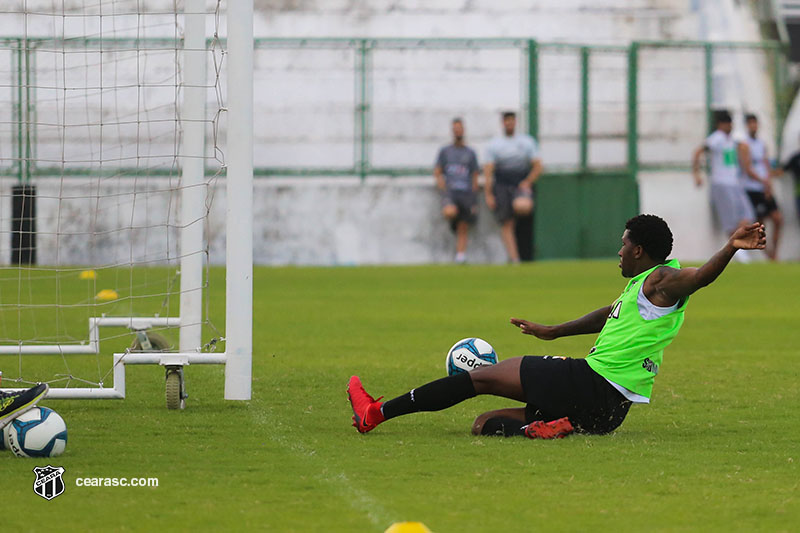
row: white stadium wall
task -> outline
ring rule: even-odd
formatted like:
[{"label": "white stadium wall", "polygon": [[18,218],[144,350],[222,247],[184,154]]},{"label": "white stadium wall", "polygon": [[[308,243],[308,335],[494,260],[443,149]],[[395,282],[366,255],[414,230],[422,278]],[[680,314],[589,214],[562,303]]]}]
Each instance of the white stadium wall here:
[{"label": "white stadium wall", "polygon": [[[757,27],[748,10],[732,0],[557,0],[540,2],[477,0],[255,0],[255,37],[474,37],[523,37],[548,42],[624,45],[636,40],[759,40]],[[452,260],[454,239],[439,213],[439,201],[431,177],[359,179],[335,176],[314,178],[256,178],[254,261],[259,264],[329,265],[442,262]],[[446,53],[410,53],[374,52],[372,165],[430,167],[438,148],[449,141],[449,120],[456,115],[465,117],[468,137],[483,161],[486,142],[499,130],[498,111],[521,106],[524,88],[520,84],[520,50],[481,50],[463,54],[457,62]],[[350,50],[290,51],[258,50],[255,57],[255,166],[313,166],[346,167],[353,165],[354,52]],[[640,60],[639,152],[643,162],[669,161],[685,164],[704,133],[702,53],[643,51]],[[696,190],[687,172],[641,172],[639,175],[641,211],[663,214],[676,232],[676,256],[685,260],[702,260],[723,240],[714,230],[705,190]],[[547,170],[577,165],[578,147],[575,137],[579,120],[578,55],[574,53],[546,52],[540,59],[541,154]],[[590,165],[622,164],[626,156],[625,134],[625,55],[592,56],[591,134],[599,139],[589,144]],[[721,55],[713,73],[715,104],[729,106],[737,115],[754,110],[762,114],[766,139],[772,137],[772,92],[762,58]],[[75,228],[67,247],[54,256],[54,203],[50,198],[61,188],[78,193],[88,186],[83,177],[35,178],[39,196],[39,262],[83,263],[89,255],[88,240],[79,231],[98,222],[83,219],[88,211],[70,207],[68,222],[61,221],[60,229]],[[482,202],[479,224],[470,236],[469,259],[476,262],[504,262],[498,227]],[[224,254],[224,182],[219,180],[208,224],[211,262],[222,263]],[[430,72],[447,68],[446,76],[459,76],[461,92],[453,94],[424,79],[409,83],[393,76],[394,67]],[[780,200],[790,218],[782,252],[783,258],[800,258],[800,238],[789,196],[788,182],[782,185]],[[92,260],[107,263],[132,250],[127,244],[117,251],[110,238],[91,252],[109,254]],[[149,241],[157,234],[131,234],[135,249],[146,255]],[[48,20],[29,20],[29,32],[51,35]],[[150,195],[149,214],[165,208],[174,200]],[[165,178],[138,179],[135,186],[160,188]],[[174,28],[154,28],[148,37],[172,37]],[[9,261],[8,243],[0,243],[0,262]],[[108,214],[123,218],[131,214],[124,205]],[[0,7],[12,12],[17,2],[0,0]],[[0,217],[7,222],[10,205],[2,205]],[[46,135],[40,135],[42,155],[48,151]],[[675,107],[677,97],[693,102]],[[0,158],[11,154],[0,145]],[[1,186],[10,188],[14,180],[6,179]],[[685,76],[674,76],[675,69],[682,69]]]}]

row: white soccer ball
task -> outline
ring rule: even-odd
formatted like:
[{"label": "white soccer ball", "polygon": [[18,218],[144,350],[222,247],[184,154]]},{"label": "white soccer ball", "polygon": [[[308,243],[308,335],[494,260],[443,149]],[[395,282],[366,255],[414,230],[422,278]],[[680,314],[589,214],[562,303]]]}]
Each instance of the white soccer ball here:
[{"label": "white soccer ball", "polygon": [[67,429],[63,418],[54,411],[45,407],[35,407],[17,417],[2,430],[3,445],[19,457],[54,457],[60,455],[64,452],[67,441]]},{"label": "white soccer ball", "polygon": [[455,374],[468,372],[480,367],[493,365],[498,362],[498,357],[491,345],[487,342],[479,338],[466,338],[456,342],[448,352],[446,359],[446,367],[447,373],[451,376]]}]

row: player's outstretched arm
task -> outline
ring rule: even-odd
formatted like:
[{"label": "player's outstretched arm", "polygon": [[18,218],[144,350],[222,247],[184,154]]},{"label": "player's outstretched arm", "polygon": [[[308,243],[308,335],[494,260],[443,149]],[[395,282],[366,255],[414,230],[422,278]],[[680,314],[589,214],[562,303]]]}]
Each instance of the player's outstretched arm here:
[{"label": "player's outstretched arm", "polygon": [[517,318],[511,318],[509,322],[520,328],[522,334],[533,335],[542,340],[552,340],[560,337],[584,334],[597,333],[601,331],[611,311],[611,306],[607,306],[596,310],[578,319],[565,323],[557,325],[544,325]]},{"label": "player's outstretched arm", "polygon": [[648,277],[644,287],[645,294],[655,305],[670,305],[681,299],[686,297],[715,281],[728,264],[737,250],[764,249],[766,245],[766,236],[764,226],[758,222],[750,225],[738,228],[731,236],[724,247],[699,268],[692,268],[674,269],[667,267],[661,268],[656,271],[657,275]]},{"label": "player's outstretched arm", "polygon": [[692,158],[692,162],[693,176],[696,186],[700,187],[703,183],[701,173],[701,164],[700,160],[706,149],[705,145],[700,145],[693,153]]}]

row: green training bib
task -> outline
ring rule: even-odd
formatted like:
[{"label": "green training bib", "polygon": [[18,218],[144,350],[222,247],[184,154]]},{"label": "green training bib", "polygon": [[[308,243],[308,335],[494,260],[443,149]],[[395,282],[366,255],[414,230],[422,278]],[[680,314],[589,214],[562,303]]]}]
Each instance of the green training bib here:
[{"label": "green training bib", "polygon": [[592,349],[586,359],[591,368],[606,379],[618,384],[635,393],[650,398],[654,381],[662,362],[664,348],[672,342],[684,321],[684,312],[688,301],[688,297],[681,301],[675,311],[654,320],[645,320],[640,314],[637,301],[639,292],[648,275],[661,266],[680,268],[679,262],[674,259],[639,274],[630,280],[620,297],[614,302],[611,312]]}]

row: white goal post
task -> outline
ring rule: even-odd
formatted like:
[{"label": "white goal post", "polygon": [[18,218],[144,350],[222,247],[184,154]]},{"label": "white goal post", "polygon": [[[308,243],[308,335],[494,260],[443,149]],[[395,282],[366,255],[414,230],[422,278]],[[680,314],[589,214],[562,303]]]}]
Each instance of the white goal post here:
[{"label": "white goal post", "polygon": [[227,216],[227,227],[226,256],[234,261],[228,263],[226,281],[226,359],[225,399],[246,400],[251,399],[252,347],[252,309],[253,295],[252,274],[253,238],[253,0],[229,0],[228,9],[228,129]]}]

